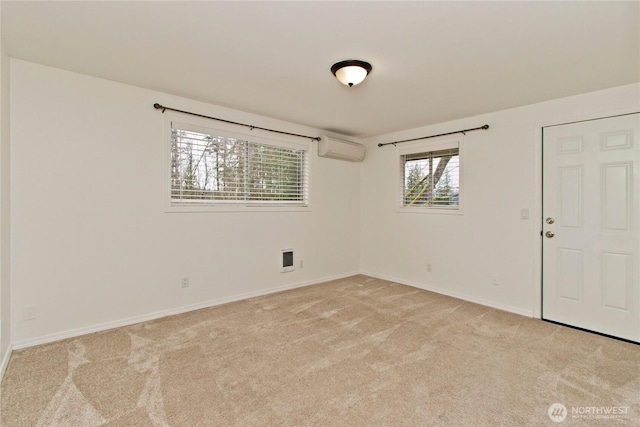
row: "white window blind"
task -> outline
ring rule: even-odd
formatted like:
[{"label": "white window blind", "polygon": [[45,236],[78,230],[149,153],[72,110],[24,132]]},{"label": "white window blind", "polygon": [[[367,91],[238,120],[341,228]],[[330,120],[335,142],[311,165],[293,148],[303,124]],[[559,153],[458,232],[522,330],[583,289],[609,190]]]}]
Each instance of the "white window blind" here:
[{"label": "white window blind", "polygon": [[171,205],[205,205],[222,204],[308,206],[308,149],[301,147],[282,146],[260,142],[253,142],[232,137],[185,128],[172,123],[171,134]]},{"label": "white window blind", "polygon": [[458,209],[460,204],[460,166],[459,147],[455,147],[437,150],[403,154],[400,156],[401,166],[402,197],[401,206],[406,207],[432,207],[446,209]]}]

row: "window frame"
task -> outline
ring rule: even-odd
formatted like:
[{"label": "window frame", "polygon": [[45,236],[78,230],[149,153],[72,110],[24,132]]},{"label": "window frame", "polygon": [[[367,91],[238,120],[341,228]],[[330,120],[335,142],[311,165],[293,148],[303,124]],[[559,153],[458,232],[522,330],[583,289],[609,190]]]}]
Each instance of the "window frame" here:
[{"label": "window frame", "polygon": [[[208,212],[303,212],[311,210],[311,168],[312,164],[311,141],[306,141],[283,135],[277,140],[263,136],[261,130],[252,130],[248,132],[238,132],[237,127],[226,123],[214,124],[209,120],[194,118],[187,119],[181,116],[168,113],[165,118],[163,152],[164,150],[164,180],[163,196],[166,213]],[[176,128],[184,130],[247,141],[253,143],[261,143],[276,147],[305,150],[306,170],[305,176],[307,180],[304,204],[283,203],[276,201],[265,201],[250,203],[242,200],[210,201],[183,203],[175,202],[172,196],[172,171],[171,134],[175,124]]]},{"label": "window frame", "polygon": [[[396,146],[397,178],[395,200],[396,212],[403,213],[437,214],[452,215],[462,215],[464,211],[464,136],[460,135],[458,136],[418,141]],[[459,185],[458,204],[456,208],[448,206],[408,206],[404,205],[404,180],[405,166],[402,157],[406,155],[420,154],[421,153],[451,149],[458,147],[459,173],[458,181]]]}]

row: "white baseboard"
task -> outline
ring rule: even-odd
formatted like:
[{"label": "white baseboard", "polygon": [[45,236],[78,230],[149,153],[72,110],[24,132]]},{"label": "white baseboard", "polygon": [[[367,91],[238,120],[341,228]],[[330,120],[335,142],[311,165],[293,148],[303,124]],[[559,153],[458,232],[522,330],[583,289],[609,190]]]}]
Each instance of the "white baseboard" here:
[{"label": "white baseboard", "polygon": [[362,272],[361,274],[405,285],[424,290],[452,297],[458,299],[509,312],[527,317],[535,317],[533,310],[525,310],[515,307],[501,304],[491,301],[455,292],[445,289],[437,287],[425,285],[424,284],[396,278],[369,272]]},{"label": "white baseboard", "polygon": [[316,284],[361,274],[401,284],[471,302],[520,315],[528,317],[534,317],[533,310],[526,310],[450,291],[446,289],[430,286],[419,283],[382,275],[370,272],[355,271],[347,273],[299,283],[225,297],[147,314],[70,330],[55,333],[43,336],[11,343],[7,352],[4,356],[0,368],[0,374],[4,374],[12,350],[17,350],[25,348],[112,329],[178,314],[228,303]]},{"label": "white baseboard", "polygon": [[1,383],[7,368],[13,349],[12,345],[10,343],[7,348],[4,355],[2,355],[2,359],[0,362],[0,383]]},{"label": "white baseboard", "polygon": [[66,339],[134,324],[169,316],[237,301],[293,289],[344,278],[359,274],[359,272],[351,272],[349,273],[327,277],[315,280],[303,282],[235,295],[183,306],[119,320],[55,333],[43,336],[15,342],[12,343],[12,348],[16,350]]}]

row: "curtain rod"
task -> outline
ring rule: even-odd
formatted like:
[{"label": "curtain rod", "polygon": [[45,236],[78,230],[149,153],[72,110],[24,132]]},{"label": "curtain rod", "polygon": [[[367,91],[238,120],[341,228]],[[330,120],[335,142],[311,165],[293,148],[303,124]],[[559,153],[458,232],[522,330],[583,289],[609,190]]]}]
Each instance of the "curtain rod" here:
[{"label": "curtain rod", "polygon": [[172,108],[164,106],[158,103],[154,103],[153,107],[158,110],[162,110],[162,114],[167,110],[182,113],[199,117],[236,125],[243,126],[250,128],[251,130],[256,129],[267,131],[275,133],[299,137],[303,138],[307,138],[313,140],[320,141],[320,137],[314,137],[271,129],[232,121],[213,117],[200,114],[177,109]]},{"label": "curtain rod", "polygon": [[427,136],[416,138],[404,140],[385,143],[379,143],[377,147],[382,147],[388,145],[394,145],[401,143],[431,138],[449,135],[460,133],[464,134],[467,132],[478,130],[484,130],[489,129],[489,125],[485,124],[484,126],[473,128],[467,129],[435,135]]}]

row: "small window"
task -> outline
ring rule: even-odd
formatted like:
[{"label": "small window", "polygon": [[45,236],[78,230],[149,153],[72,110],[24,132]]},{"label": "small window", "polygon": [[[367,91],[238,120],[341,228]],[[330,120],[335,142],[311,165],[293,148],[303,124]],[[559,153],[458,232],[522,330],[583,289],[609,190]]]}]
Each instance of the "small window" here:
[{"label": "small window", "polygon": [[409,149],[400,154],[401,188],[401,208],[414,210],[425,209],[451,210],[459,211],[461,204],[460,146],[458,141],[444,145],[440,144],[429,147],[424,144],[416,149]]},{"label": "small window", "polygon": [[308,146],[297,145],[272,141],[267,142],[219,131],[172,123],[170,143],[170,190],[171,206],[222,206],[226,205],[307,207],[308,203]]}]

